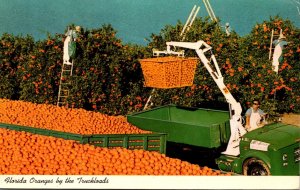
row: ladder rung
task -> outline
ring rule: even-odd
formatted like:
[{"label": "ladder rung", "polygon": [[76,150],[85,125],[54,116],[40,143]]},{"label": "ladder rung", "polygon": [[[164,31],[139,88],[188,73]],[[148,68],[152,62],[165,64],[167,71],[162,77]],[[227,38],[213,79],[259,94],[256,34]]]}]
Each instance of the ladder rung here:
[{"label": "ladder rung", "polygon": [[61,89],[59,93],[59,96],[63,96],[64,95],[69,94],[69,91]]},{"label": "ladder rung", "polygon": [[71,76],[69,75],[62,75],[62,78],[60,79],[68,80],[70,78],[67,78]]},{"label": "ladder rung", "polygon": [[60,91],[67,92],[70,90],[66,88],[60,88]]},{"label": "ladder rung", "polygon": [[61,90],[59,95],[62,96],[70,93],[68,92],[70,91],[65,90]]},{"label": "ladder rung", "polygon": [[62,69],[62,72],[71,72],[73,70],[70,70]]},{"label": "ladder rung", "polygon": [[57,97],[62,98],[67,98],[69,96],[64,95],[60,95]]},{"label": "ladder rung", "polygon": [[67,98],[69,96],[59,96],[59,98]]},{"label": "ladder rung", "polygon": [[61,85],[65,85],[72,84],[70,82],[68,83],[60,83]]}]

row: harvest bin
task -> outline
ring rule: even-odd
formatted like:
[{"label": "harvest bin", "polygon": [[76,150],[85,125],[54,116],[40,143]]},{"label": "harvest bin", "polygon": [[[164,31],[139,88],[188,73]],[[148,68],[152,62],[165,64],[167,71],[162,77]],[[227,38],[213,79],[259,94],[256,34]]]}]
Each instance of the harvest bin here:
[{"label": "harvest bin", "polygon": [[178,87],[191,86],[193,83],[196,67],[198,62],[198,58],[192,58],[172,57],[171,56],[167,57],[152,58],[144,59],[139,59],[140,62],[145,81],[145,87],[162,88],[174,88]]},{"label": "harvest bin", "polygon": [[2,128],[19,131],[24,131],[36,134],[61,138],[69,140],[73,140],[77,141],[82,144],[89,144],[101,147],[113,148],[114,147],[121,147],[129,149],[141,149],[149,151],[155,151],[164,154],[166,153],[166,134],[159,133],[143,134],[106,134],[84,135],[76,134],[44,129],[37,128],[10,124],[0,123],[0,128]]},{"label": "harvest bin", "polygon": [[208,148],[215,148],[220,147],[223,143],[227,143],[230,136],[229,113],[230,112],[217,110],[197,108],[182,107],[174,105],[167,105],[144,111],[128,115],[127,118],[128,122],[144,130],[154,131],[160,133],[167,133],[167,141],[178,143],[181,143]]}]

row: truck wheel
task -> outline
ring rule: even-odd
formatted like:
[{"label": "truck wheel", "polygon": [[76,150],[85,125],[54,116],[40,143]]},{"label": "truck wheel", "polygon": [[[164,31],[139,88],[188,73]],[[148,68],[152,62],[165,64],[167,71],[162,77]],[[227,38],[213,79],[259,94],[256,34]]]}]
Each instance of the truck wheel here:
[{"label": "truck wheel", "polygon": [[270,175],[270,171],[268,166],[262,161],[255,158],[251,158],[251,159],[246,160],[243,165],[243,175],[246,175],[261,176],[259,175],[264,176]]}]

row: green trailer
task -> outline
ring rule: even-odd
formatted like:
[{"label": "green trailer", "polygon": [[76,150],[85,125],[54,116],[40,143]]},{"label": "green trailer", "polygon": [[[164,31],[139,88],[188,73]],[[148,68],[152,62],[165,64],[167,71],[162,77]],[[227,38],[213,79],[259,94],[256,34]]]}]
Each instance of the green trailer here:
[{"label": "green trailer", "polygon": [[167,105],[129,115],[127,117],[128,122],[144,130],[152,131],[167,134],[167,140],[171,142],[180,143],[209,148],[216,148],[220,146],[224,143],[228,142],[230,136],[229,113],[226,111],[207,109],[195,108],[178,106],[174,105]]},{"label": "green trailer", "polygon": [[23,131],[35,134],[60,138],[77,141],[78,143],[85,144],[90,144],[95,146],[102,147],[112,148],[121,147],[133,150],[134,149],[141,149],[149,151],[155,151],[160,153],[165,154],[166,150],[166,134],[162,133],[137,134],[100,134],[84,135],[51,130],[31,127],[25,126],[8,124],[4,123],[0,123],[0,128],[3,128],[11,130],[19,131]]},{"label": "green trailer", "polygon": [[[300,146],[300,127],[279,123],[272,123],[260,128],[249,132],[242,136],[239,144],[240,154],[237,156],[227,155],[220,152],[220,156],[215,161],[220,170],[246,175],[299,175]],[[166,139],[169,142],[178,143],[217,150],[229,141],[230,135],[229,112],[210,109],[194,108],[184,107],[173,105],[168,105],[127,115],[127,121],[142,129],[159,133],[163,133],[167,134]]]}]

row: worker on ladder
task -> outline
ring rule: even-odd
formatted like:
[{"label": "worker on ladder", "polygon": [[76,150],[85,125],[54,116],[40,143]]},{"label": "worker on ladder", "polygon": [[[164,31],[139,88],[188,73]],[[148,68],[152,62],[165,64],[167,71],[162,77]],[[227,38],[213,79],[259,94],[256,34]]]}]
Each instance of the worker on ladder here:
[{"label": "worker on ladder", "polygon": [[76,25],[75,30],[69,30],[69,28],[66,34],[65,33],[66,38],[64,42],[64,53],[63,58],[64,64],[71,65],[72,65],[72,60],[75,56],[76,46],[77,33],[79,33],[81,29],[81,27]]},{"label": "worker on ladder", "polygon": [[230,36],[231,30],[231,29],[228,22],[227,22],[225,26],[225,31],[227,36]]},{"label": "worker on ladder", "polygon": [[73,59],[75,58],[76,52],[76,42],[78,38],[78,34],[81,30],[80,26],[76,26],[74,30],[69,30],[69,27],[67,33],[65,34],[66,38],[64,41],[63,54],[63,62],[62,69],[59,86],[58,95],[57,106],[66,105],[67,105],[67,99],[69,95],[69,89],[68,85],[70,84],[70,81],[66,81],[72,76],[73,64]]},{"label": "worker on ladder", "polygon": [[272,67],[274,72],[278,73],[279,65],[283,60],[282,53],[284,46],[288,44],[286,40],[285,42],[285,37],[281,32],[280,35],[278,39],[273,41],[273,45],[275,46],[273,56]]}]

